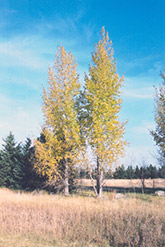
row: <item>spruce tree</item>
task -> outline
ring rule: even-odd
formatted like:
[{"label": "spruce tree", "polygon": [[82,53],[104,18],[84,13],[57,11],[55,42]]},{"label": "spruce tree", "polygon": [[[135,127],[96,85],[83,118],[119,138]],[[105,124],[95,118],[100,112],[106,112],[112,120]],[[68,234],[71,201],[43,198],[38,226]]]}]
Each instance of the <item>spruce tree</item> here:
[{"label": "spruce tree", "polygon": [[0,186],[2,186],[13,189],[21,189],[21,187],[23,176],[23,171],[22,166],[23,168],[22,160],[21,145],[16,143],[14,137],[14,135],[10,132],[6,139],[4,141],[4,145],[3,143],[2,148],[0,156]]},{"label": "spruce tree", "polygon": [[147,167],[148,172],[149,176],[149,178],[153,179],[158,178],[158,171],[155,165],[154,167],[151,163],[150,166]]},{"label": "spruce tree", "polygon": [[30,138],[27,138],[24,145],[22,147],[22,151],[23,169],[23,174],[24,176],[22,182],[22,188],[26,190],[29,190],[40,189],[44,186],[45,178],[42,176],[38,175],[37,171],[35,170],[34,165],[36,161],[35,154],[35,148],[32,144],[32,142]]},{"label": "spruce tree", "polygon": [[138,166],[136,164],[135,173],[135,179],[139,179],[140,177],[140,170]]},{"label": "spruce tree", "polygon": [[132,166],[133,165],[131,165],[127,167],[126,174],[127,179],[134,179],[135,177],[135,171]]},{"label": "spruce tree", "polygon": [[114,173],[115,174],[113,174],[115,179],[126,179],[127,177],[127,173],[125,169],[124,165],[120,165],[122,166],[117,167]]}]

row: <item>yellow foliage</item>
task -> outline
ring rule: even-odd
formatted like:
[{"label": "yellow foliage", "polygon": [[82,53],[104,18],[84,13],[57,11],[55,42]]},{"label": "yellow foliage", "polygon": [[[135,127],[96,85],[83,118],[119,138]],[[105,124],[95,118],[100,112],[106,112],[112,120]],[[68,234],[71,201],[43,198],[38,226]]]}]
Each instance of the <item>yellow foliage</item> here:
[{"label": "yellow foliage", "polygon": [[119,155],[123,155],[124,147],[126,143],[123,138],[125,130],[125,123],[121,123],[118,118],[118,114],[121,108],[122,101],[120,97],[120,89],[123,83],[123,76],[120,80],[116,70],[116,62],[113,56],[112,42],[110,40],[108,35],[103,28],[102,31],[102,38],[95,47],[95,51],[92,55],[93,65],[90,65],[89,76],[86,76],[85,95],[87,99],[92,119],[90,119],[90,123],[87,130],[87,135],[89,143],[96,149],[96,155],[100,158],[98,159],[104,164],[110,165],[118,159]]},{"label": "yellow foliage", "polygon": [[62,176],[61,161],[65,161],[66,165],[74,166],[74,160],[77,155],[78,148],[80,144],[79,129],[79,125],[77,119],[76,111],[74,107],[76,98],[79,93],[80,85],[78,81],[78,76],[76,68],[77,65],[71,53],[67,53],[63,46],[58,48],[58,53],[57,51],[56,58],[53,68],[49,67],[49,78],[48,82],[49,86],[47,90],[43,88],[43,110],[45,122],[42,132],[45,138],[46,142],[42,144],[40,141],[36,141],[36,153],[37,161],[35,165],[39,172],[47,176],[50,180],[54,180]]}]

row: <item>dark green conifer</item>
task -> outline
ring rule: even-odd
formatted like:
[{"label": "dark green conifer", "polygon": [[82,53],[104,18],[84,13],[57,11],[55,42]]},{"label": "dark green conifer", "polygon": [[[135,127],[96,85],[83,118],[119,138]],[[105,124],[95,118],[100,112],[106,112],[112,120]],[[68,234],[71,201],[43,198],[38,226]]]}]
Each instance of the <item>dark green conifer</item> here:
[{"label": "dark green conifer", "polygon": [[24,175],[22,183],[22,187],[24,190],[28,190],[39,189],[43,187],[45,180],[46,179],[42,176],[39,176],[34,168],[35,158],[35,148],[32,144],[32,142],[30,138],[27,138],[24,145],[22,147],[23,165],[23,175]]},{"label": "dark green conifer", "polygon": [[6,139],[4,139],[4,143],[2,146],[2,148],[0,156],[0,186],[1,186],[13,189],[21,189],[21,184],[23,176],[22,169],[22,160],[21,145],[16,143],[14,137],[14,135],[10,132]]}]

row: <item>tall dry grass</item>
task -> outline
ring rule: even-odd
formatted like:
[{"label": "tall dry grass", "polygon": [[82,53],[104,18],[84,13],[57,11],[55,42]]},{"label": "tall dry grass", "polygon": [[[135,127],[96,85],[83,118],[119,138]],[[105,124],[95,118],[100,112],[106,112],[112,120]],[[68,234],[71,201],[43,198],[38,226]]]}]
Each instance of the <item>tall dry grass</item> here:
[{"label": "tall dry grass", "polygon": [[[141,179],[105,179],[104,182],[104,186],[111,187],[116,187],[129,188],[133,187],[140,188],[142,187],[142,183]],[[156,179],[145,179],[144,182],[146,188],[161,188],[165,189],[165,179],[158,178]],[[86,186],[92,186],[91,180],[89,179],[76,179],[77,185]],[[96,182],[94,179],[94,183],[96,184]]]},{"label": "tall dry grass", "polygon": [[119,200],[112,200],[108,199],[102,200],[98,200],[94,198],[75,197],[66,197],[51,195],[36,195],[12,192],[6,189],[0,189],[0,235],[17,235],[22,234],[26,236],[31,235],[41,236],[49,239],[55,240],[68,241],[71,243],[79,243],[73,246],[93,246],[140,247],[164,247],[165,239],[164,240],[165,220],[165,199],[154,197],[148,201],[143,201],[132,198],[127,198]]}]

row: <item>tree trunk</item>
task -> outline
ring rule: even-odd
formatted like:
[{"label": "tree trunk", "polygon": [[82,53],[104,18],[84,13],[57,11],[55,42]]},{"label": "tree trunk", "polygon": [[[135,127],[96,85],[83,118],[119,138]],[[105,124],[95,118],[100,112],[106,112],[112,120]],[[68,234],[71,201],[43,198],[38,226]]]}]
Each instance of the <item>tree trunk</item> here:
[{"label": "tree trunk", "polygon": [[142,194],[144,194],[145,183],[145,179],[143,178],[141,179],[142,189]]},{"label": "tree trunk", "polygon": [[69,177],[68,166],[66,162],[65,166],[65,170],[64,177],[65,175],[64,180],[64,194],[65,196],[69,196]]},{"label": "tree trunk", "polygon": [[96,176],[97,176],[96,182],[97,182],[96,186],[98,198],[101,198],[102,197],[103,185],[103,170],[101,168],[100,161],[99,163],[99,159],[97,156],[97,172]]}]

